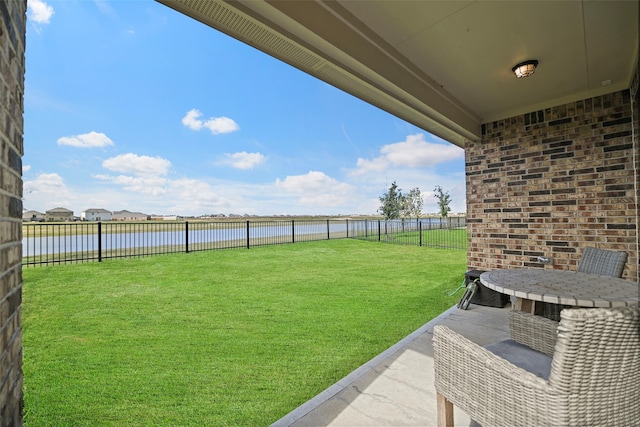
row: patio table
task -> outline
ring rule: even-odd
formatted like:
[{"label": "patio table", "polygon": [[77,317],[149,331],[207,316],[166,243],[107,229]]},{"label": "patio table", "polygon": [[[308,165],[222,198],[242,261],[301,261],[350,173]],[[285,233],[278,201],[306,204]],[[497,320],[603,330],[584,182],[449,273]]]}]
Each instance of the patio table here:
[{"label": "patio table", "polygon": [[626,306],[638,303],[639,290],[638,283],[618,278],[561,270],[515,268],[513,269],[499,269],[482,273],[479,278],[482,284],[495,291],[516,297],[515,309],[535,314],[541,314],[542,305],[535,302],[559,304],[573,306],[601,308]]}]

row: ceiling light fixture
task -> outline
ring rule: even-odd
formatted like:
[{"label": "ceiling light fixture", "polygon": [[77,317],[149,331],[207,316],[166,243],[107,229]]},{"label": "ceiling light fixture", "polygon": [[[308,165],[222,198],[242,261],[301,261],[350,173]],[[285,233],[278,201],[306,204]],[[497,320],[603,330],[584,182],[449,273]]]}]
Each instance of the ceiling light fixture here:
[{"label": "ceiling light fixture", "polygon": [[527,60],[516,65],[511,69],[517,78],[521,78],[526,77],[534,73],[536,68],[538,64],[538,60]]}]

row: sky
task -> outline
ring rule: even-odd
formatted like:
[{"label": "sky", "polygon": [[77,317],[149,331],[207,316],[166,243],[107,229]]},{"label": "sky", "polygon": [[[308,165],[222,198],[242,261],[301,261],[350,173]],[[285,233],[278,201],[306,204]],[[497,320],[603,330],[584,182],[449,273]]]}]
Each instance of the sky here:
[{"label": "sky", "polygon": [[450,194],[452,212],[465,212],[464,150],[257,50],[152,0],[28,0],[24,116],[23,209],[44,212],[59,206],[72,210],[77,217],[87,209],[127,210],[159,215],[377,215],[380,199],[394,181],[404,194],[418,187],[423,197],[425,214],[439,212],[433,190],[437,185]]}]

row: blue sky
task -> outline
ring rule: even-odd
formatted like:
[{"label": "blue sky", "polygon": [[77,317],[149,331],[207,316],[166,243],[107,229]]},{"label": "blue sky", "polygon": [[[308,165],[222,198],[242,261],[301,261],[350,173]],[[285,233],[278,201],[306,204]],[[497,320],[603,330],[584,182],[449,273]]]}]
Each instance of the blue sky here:
[{"label": "blue sky", "polygon": [[380,197],[395,180],[404,193],[417,186],[423,194],[425,213],[438,212],[433,190],[437,184],[451,194],[453,212],[465,211],[464,150],[154,1],[28,0],[23,176],[25,209],[42,211],[60,206],[73,210],[76,215],[89,208],[138,211],[150,214],[200,215],[204,214],[295,215],[333,215],[376,214]]}]

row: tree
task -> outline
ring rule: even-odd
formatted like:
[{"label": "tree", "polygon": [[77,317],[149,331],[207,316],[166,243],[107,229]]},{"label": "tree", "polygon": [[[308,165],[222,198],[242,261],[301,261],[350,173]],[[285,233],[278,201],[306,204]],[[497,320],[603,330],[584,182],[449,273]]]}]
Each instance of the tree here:
[{"label": "tree", "polygon": [[451,200],[449,193],[442,190],[441,186],[436,186],[434,190],[435,194],[434,196],[438,199],[438,203],[440,212],[440,215],[443,219],[446,218],[451,210],[450,206]]},{"label": "tree", "polygon": [[404,197],[401,191],[398,187],[395,180],[391,185],[388,191],[387,191],[379,198],[381,205],[378,210],[387,220],[399,218],[402,212],[404,201],[403,202]]},{"label": "tree", "polygon": [[402,216],[410,218],[414,217],[417,219],[421,216],[424,202],[419,188],[416,187],[410,190],[408,194],[404,196],[403,205],[403,209]]}]

